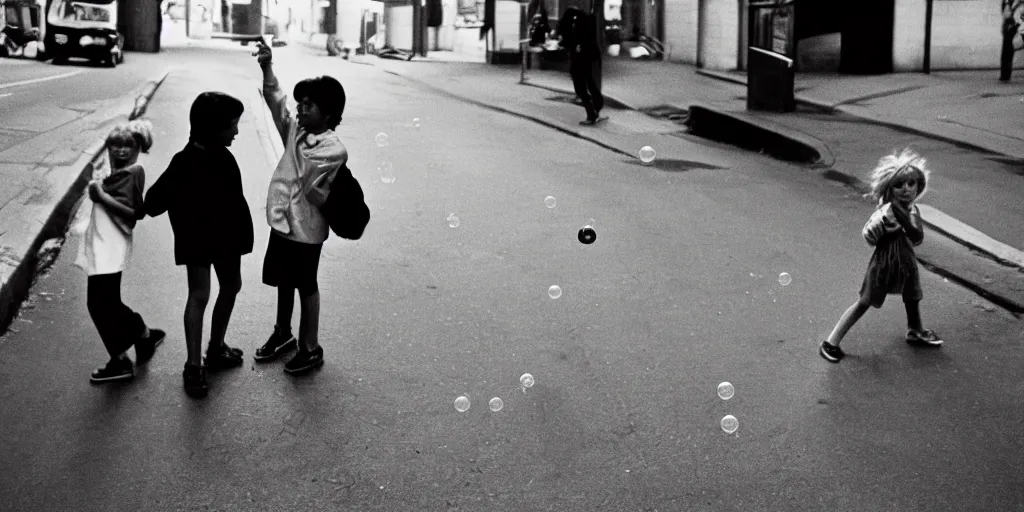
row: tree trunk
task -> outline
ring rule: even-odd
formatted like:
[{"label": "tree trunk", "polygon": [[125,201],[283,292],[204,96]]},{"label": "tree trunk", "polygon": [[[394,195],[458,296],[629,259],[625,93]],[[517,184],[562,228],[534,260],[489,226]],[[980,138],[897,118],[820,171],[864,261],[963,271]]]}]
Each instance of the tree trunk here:
[{"label": "tree trunk", "polygon": [[1002,43],[1000,61],[1000,75],[999,80],[1005,82],[1010,81],[1012,73],[1015,50],[1013,41],[1015,33],[1008,34],[1004,31]]}]

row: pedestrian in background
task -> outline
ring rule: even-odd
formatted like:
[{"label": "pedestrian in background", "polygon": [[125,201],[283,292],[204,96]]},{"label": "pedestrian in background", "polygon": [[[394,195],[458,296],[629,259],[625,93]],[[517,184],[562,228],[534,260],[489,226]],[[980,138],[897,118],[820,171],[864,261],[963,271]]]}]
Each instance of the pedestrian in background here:
[{"label": "pedestrian in background", "polygon": [[[263,72],[263,94],[285,147],[285,152],[272,176],[267,197],[266,215],[271,230],[263,268],[263,283],[278,289],[277,317],[273,333],[265,344],[256,351],[255,361],[271,361],[283,352],[297,345],[297,353],[285,364],[285,372],[296,375],[323,365],[324,353],[318,339],[320,300],[317,277],[322,247],[329,234],[329,223],[320,210],[328,195],[332,181],[348,158],[347,150],[334,130],[341,121],[346,101],[345,89],[335,78],[323,76],[301,80],[293,89],[293,96],[297,104],[297,114],[293,116],[287,105],[287,97],[280,87],[272,68],[272,49],[259,41],[256,56]],[[296,290],[300,299],[300,319],[298,340],[292,335],[291,324]]]},{"label": "pedestrian in background", "polygon": [[600,113],[604,105],[604,98],[600,90],[601,52],[597,27],[597,17],[592,13],[587,13],[582,10],[576,0],[565,12],[559,22],[558,29],[562,47],[568,51],[570,62],[570,74],[575,92],[580,99],[586,111],[587,119],[579,123],[583,125],[593,125],[606,120]]},{"label": "pedestrian in background", "polygon": [[[226,345],[225,337],[237,295],[241,288],[241,256],[251,253],[253,248],[253,224],[249,207],[244,196],[240,169],[229,148],[238,132],[238,124],[245,107],[237,98],[218,92],[203,92],[194,100],[190,113],[191,134],[188,144],[173,157],[168,167],[148,192],[145,199],[146,214],[155,217],[168,212],[175,239],[175,264],[187,267],[188,294],[184,314],[184,327],[188,355],[183,374],[185,391],[192,397],[202,397],[208,393],[207,371],[236,367],[243,363],[243,351]],[[216,272],[220,290],[213,309],[210,339],[204,363],[202,356],[203,320],[210,296],[211,265]]]},{"label": "pedestrian in background", "polygon": [[913,248],[924,241],[919,209],[915,203],[926,191],[930,172],[925,166],[926,160],[908,148],[900,152],[883,157],[871,174],[871,191],[866,195],[877,202],[876,208],[861,232],[869,245],[875,247],[862,284],[859,300],[845,311],[828,339],[822,342],[819,349],[820,356],[835,364],[845,355],[838,345],[848,331],[870,307],[880,308],[888,294],[902,294],[908,321],[907,343],[919,346],[939,346],[943,343],[932,330],[923,328],[918,304],[923,296],[917,263]]},{"label": "pedestrian in background", "polygon": [[116,125],[105,140],[111,171],[105,179],[91,181],[88,187],[90,199],[94,202],[89,221],[79,248],[76,264],[87,272],[87,308],[110,358],[108,363],[92,373],[90,380],[95,383],[132,379],[134,375],[133,365],[125,351],[135,345],[137,363],[141,364],[149,360],[166,335],[162,330],[148,328],[141,316],[123,303],[121,296],[121,283],[123,271],[127,268],[132,251],[134,226],[145,216],[143,204],[143,192],[145,185],[145,172],[143,166],[137,163],[140,152],[147,152],[152,145],[151,127],[144,121],[134,121]]}]

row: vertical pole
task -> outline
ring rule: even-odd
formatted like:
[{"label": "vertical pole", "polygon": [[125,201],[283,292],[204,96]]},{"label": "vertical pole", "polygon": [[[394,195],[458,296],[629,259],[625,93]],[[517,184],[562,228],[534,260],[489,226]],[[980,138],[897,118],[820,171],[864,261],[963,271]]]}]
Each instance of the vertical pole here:
[{"label": "vertical pole", "polygon": [[925,36],[923,62],[923,72],[926,74],[930,74],[930,64],[931,40],[933,0],[926,0],[925,23]]},{"label": "vertical pole", "polygon": [[185,18],[186,28],[185,26],[186,38],[190,37],[191,13],[191,0],[185,0]]}]

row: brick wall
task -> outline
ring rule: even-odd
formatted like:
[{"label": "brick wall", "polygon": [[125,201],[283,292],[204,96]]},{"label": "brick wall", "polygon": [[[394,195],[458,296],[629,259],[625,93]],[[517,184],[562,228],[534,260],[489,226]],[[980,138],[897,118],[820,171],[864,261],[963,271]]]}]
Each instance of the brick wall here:
[{"label": "brick wall", "polygon": [[698,11],[698,0],[665,0],[664,13],[664,33],[666,46],[671,46],[670,60],[678,62],[692,64],[696,63],[697,55]]},{"label": "brick wall", "polygon": [[699,34],[701,41],[701,50],[703,54],[700,59],[706,69],[732,70],[738,67],[738,58],[739,4],[737,0],[703,0],[701,4],[704,12],[700,14],[704,22],[702,27],[703,33]]}]

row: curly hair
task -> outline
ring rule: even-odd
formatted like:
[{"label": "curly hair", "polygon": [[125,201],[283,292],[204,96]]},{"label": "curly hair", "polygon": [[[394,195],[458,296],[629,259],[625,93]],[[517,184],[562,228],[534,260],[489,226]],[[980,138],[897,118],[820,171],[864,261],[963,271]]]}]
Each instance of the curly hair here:
[{"label": "curly hair", "polygon": [[147,154],[153,143],[152,132],[152,124],[147,120],[132,120],[134,121],[124,122],[117,124],[108,135],[106,141],[107,145],[117,144],[134,145],[142,152]]},{"label": "curly hair", "polygon": [[899,178],[913,173],[918,181],[918,192],[915,200],[924,195],[927,189],[927,183],[931,172],[926,167],[926,160],[908,147],[900,151],[882,157],[876,166],[869,174],[870,184],[870,191],[863,196],[869,198],[881,205],[888,201],[892,184]]}]

